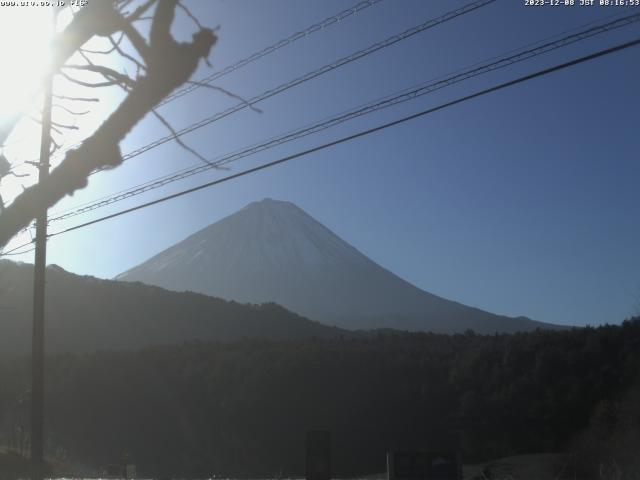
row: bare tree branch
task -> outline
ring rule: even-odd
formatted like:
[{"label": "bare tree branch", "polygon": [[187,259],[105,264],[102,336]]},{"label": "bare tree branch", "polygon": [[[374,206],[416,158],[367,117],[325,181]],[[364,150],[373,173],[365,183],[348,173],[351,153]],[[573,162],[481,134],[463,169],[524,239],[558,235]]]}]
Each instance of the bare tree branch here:
[{"label": "bare tree branch", "polygon": [[114,0],[115,2],[116,8],[122,13],[127,13],[122,10],[128,6],[128,5],[132,3],[133,0]]},{"label": "bare tree branch", "polygon": [[92,50],[84,48],[80,48],[78,51],[81,53],[94,54],[104,55],[108,55],[114,52],[118,48],[122,41],[125,35],[121,31],[117,40],[113,40],[113,36],[108,37],[111,41],[112,47],[107,50]]},{"label": "bare tree branch", "polygon": [[30,176],[27,174],[17,174],[11,170],[13,168],[9,162],[4,155],[0,154],[0,180],[5,177],[10,175],[18,178]]},{"label": "bare tree branch", "polygon": [[[54,55],[51,60],[51,71],[58,71],[60,67],[94,35],[112,34],[122,30],[121,26],[122,16],[116,11],[112,2],[107,0],[90,2],[77,13],[64,31],[58,34],[52,43]],[[20,111],[6,112],[0,122],[0,144],[2,144],[14,129],[24,112]]]},{"label": "bare tree branch", "polygon": [[97,98],[83,97],[72,97],[56,95],[53,95],[53,97],[59,100],[64,100],[76,102],[97,102],[101,101]]},{"label": "bare tree branch", "polygon": [[90,112],[89,110],[83,111],[75,111],[68,108],[60,104],[54,104],[53,103],[52,108],[58,108],[66,112],[71,115],[76,116],[83,116],[89,114]]},{"label": "bare tree branch", "polygon": [[56,133],[62,136],[64,135],[62,131],[57,127],[53,125],[51,125],[51,130]]},{"label": "bare tree branch", "polygon": [[194,23],[198,29],[202,30],[204,28],[203,27],[198,20],[184,4],[180,1],[179,0],[178,5]]},{"label": "bare tree branch", "polygon": [[56,127],[59,129],[73,130],[77,130],[80,128],[75,125],[61,124],[57,122],[51,122],[51,125]]},{"label": "bare tree branch", "polygon": [[[122,57],[134,63],[137,67],[142,69],[146,69],[145,65],[140,62],[136,59],[122,50],[119,45],[111,38],[113,37],[109,37],[109,41],[111,42],[113,49],[119,53]],[[136,37],[138,42],[141,41],[139,40],[141,39]]]},{"label": "bare tree branch", "polygon": [[30,176],[30,174],[18,174],[14,172],[9,172],[7,175],[7,176],[10,175],[17,178],[22,178]]},{"label": "bare tree branch", "polygon": [[65,65],[64,68],[93,72],[101,75],[108,81],[115,81],[116,83],[131,87],[135,84],[135,81],[126,75],[118,72],[108,67],[92,64],[86,65]]},{"label": "bare tree branch", "polygon": [[[141,19],[142,17],[148,10],[152,5],[156,3],[157,0],[148,0],[140,6],[130,15],[125,18],[129,23],[133,23],[133,22]],[[154,17],[150,17],[151,19]],[[201,28],[203,27],[198,27]]]},{"label": "bare tree branch", "polygon": [[182,141],[177,133],[171,125],[163,116],[158,113],[156,109],[152,109],[152,112],[156,117],[172,134],[174,141],[179,144],[182,148],[188,151],[194,155],[203,162],[208,165],[213,166],[213,164],[195,150],[187,145]]},{"label": "bare tree branch", "polygon": [[51,139],[51,146],[49,154],[52,155],[62,146],[52,138]]},{"label": "bare tree branch", "polygon": [[149,21],[153,20],[153,17],[147,16],[143,16],[145,17],[139,17],[138,19],[134,20],[134,22]]},{"label": "bare tree branch", "polygon": [[51,124],[56,127],[60,129],[74,130],[78,130],[80,128],[75,125],[61,124],[57,122],[52,122]]},{"label": "bare tree branch", "polygon": [[[52,127],[56,127],[55,129],[58,133],[62,133],[60,129],[74,130],[78,130],[80,128],[75,125],[61,124],[62,123],[52,121],[51,123]],[[31,115],[30,117],[35,123],[42,124],[42,120],[39,118],[35,116]]]},{"label": "bare tree branch", "polygon": [[[125,22],[123,30],[127,37],[144,61],[148,64],[148,58],[150,54],[150,50],[149,46],[146,42],[142,35],[134,28],[132,24]],[[114,45],[114,46],[119,54],[126,58],[130,57],[118,46]]]},{"label": "bare tree branch", "polygon": [[82,81],[78,79],[74,78],[67,74],[63,72],[58,73],[70,82],[84,87],[91,88],[100,88],[109,87],[113,86],[118,85],[118,82],[111,80],[107,80],[109,81],[95,83]]},{"label": "bare tree branch", "polygon": [[[89,174],[98,169],[113,168],[123,163],[119,144],[137,124],[169,94],[191,78],[201,59],[206,59],[218,39],[211,29],[203,29],[195,33],[191,42],[179,43],[171,36],[170,30],[178,0],[162,0],[157,3],[151,28],[149,45],[142,38],[144,54],[138,50],[144,59],[147,67],[144,75],[134,82],[128,95],[99,128],[76,149],[67,151],[64,159],[43,181],[26,189],[0,215],[0,248],[6,245],[13,236],[32,221],[41,210],[52,206],[64,197],[87,185]],[[99,7],[92,11],[96,16],[86,19],[84,25],[86,38],[95,34],[107,36],[114,33],[114,28],[119,28],[126,33],[136,48],[135,42],[131,39],[130,32],[135,30],[114,7],[112,2],[92,2],[77,14],[75,20],[86,16],[89,6],[108,5],[106,21]],[[76,51],[83,43],[75,44]]]},{"label": "bare tree branch", "polygon": [[200,86],[201,87],[212,89],[220,92],[230,97],[238,100],[252,110],[258,113],[263,113],[263,111],[242,97],[228,90],[218,86],[203,82],[195,81],[187,81],[186,83]]}]

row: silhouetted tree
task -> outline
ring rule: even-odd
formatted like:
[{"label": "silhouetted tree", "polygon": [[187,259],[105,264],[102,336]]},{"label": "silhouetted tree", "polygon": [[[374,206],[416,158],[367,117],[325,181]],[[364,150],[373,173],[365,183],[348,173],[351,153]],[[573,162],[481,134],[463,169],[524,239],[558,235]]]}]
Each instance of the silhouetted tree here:
[{"label": "silhouetted tree", "polygon": [[[6,245],[11,238],[34,219],[38,211],[53,205],[62,198],[85,186],[90,173],[98,169],[113,168],[123,162],[119,144],[137,123],[150,112],[171,92],[188,81],[202,59],[206,60],[217,39],[213,29],[203,27],[196,21],[199,29],[193,35],[192,41],[183,43],[175,40],[170,32],[178,6],[190,13],[178,0],[144,0],[131,12],[126,11],[136,3],[131,0],[101,0],[90,2],[77,13],[69,25],[54,41],[53,72],[62,74],[72,81],[91,88],[118,86],[127,91],[127,96],[116,109],[92,135],[84,140],[78,148],[67,151],[65,157],[46,180],[25,190],[0,215],[0,248]],[[83,51],[83,45],[95,36],[108,38],[112,45],[110,53],[118,54],[137,65],[137,76],[133,78],[91,60],[89,51]],[[102,81],[93,83],[80,81],[67,74],[69,70],[93,72],[102,77]],[[0,144],[4,141],[21,116],[17,113],[0,126]],[[148,41],[136,28],[137,23],[153,8]],[[126,37],[133,46],[140,61],[120,47],[117,34]],[[87,62],[83,65],[67,65],[68,60],[78,51]]]},{"label": "silhouetted tree", "polygon": [[[548,452],[576,453],[579,479],[598,478],[599,469],[616,464],[629,479],[640,472],[636,451],[640,435],[640,319],[615,326],[552,332],[542,331],[510,335],[443,335],[400,332],[349,338],[287,341],[248,340],[230,343],[192,343],[136,351],[54,356],[48,361],[49,423],[53,444],[69,452],[69,458],[95,466],[117,461],[123,450],[131,453],[143,475],[205,478],[215,473],[238,476],[293,475],[304,472],[304,432],[312,427],[333,431],[336,474],[343,476],[383,472],[387,449],[445,449],[461,447],[466,464],[518,454]],[[16,371],[29,372],[0,360],[0,418],[2,414],[2,398],[15,398],[21,382],[6,382]],[[573,468],[567,467],[565,478],[573,478]],[[2,394],[3,384],[12,390]]]}]

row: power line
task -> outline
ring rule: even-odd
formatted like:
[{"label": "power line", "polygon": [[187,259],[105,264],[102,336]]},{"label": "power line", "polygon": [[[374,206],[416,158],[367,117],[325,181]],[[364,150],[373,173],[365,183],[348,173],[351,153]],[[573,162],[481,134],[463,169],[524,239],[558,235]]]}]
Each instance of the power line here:
[{"label": "power line", "polygon": [[[238,69],[256,60],[298,40],[304,38],[313,33],[323,29],[348,17],[378,3],[383,0],[367,0],[357,4],[353,7],[343,11],[311,26],[257,52],[231,65],[200,80],[195,84],[184,88],[175,92],[167,97],[159,104],[160,106],[170,102],[176,98],[181,97],[200,87],[202,83],[210,83],[221,77]],[[65,148],[58,151],[56,157],[73,148],[80,146],[81,142]],[[617,16],[632,9],[625,10],[602,18],[604,19]],[[30,162],[22,162],[11,167],[12,170],[20,166]],[[601,19],[587,23],[584,26],[595,23]],[[0,147],[4,146],[9,144],[5,144]]]},{"label": "power line", "polygon": [[385,129],[402,124],[464,102],[540,77],[584,63],[607,55],[640,45],[640,37],[632,41],[621,44],[560,64],[497,85],[405,117],[320,145],[238,173],[191,188],[127,209],[96,219],[50,234],[49,238],[95,224],[145,208],[182,196],[251,174],[337,145],[366,136]]},{"label": "power line", "polygon": [[201,165],[177,171],[131,188],[67,210],[51,218],[50,222],[64,220],[126,199],[229,163],[240,159],[329,128],[352,119],[411,100],[476,76],[494,71],[597,35],[640,21],[639,13],[593,27],[565,37],[533,47],[505,57],[489,63],[477,64],[472,68],[434,82],[419,85],[394,96],[389,96],[381,100],[356,108],[334,117],[270,139],[264,142],[228,154],[214,161],[209,165]]},{"label": "power line", "polygon": [[[124,155],[122,161],[126,161],[156,147],[173,140],[177,137],[190,133],[196,130],[251,106],[328,72],[382,49],[392,45],[423,31],[492,3],[497,0],[479,0],[446,13],[439,17],[429,20],[366,48],[358,51],[315,70],[254,97],[245,102],[241,102],[223,111],[217,113],[185,128],[173,134],[162,137]],[[73,146],[59,152],[59,155],[74,147]],[[93,174],[103,170],[98,168]]]},{"label": "power line", "polygon": [[[254,105],[322,75],[374,53],[436,26],[492,3],[497,0],[477,0],[457,9],[453,10],[433,19],[428,20],[420,24],[356,52],[280,85],[222,111],[184,128],[171,135],[167,135],[123,155],[122,160],[126,161],[150,150],[201,128]],[[92,173],[96,173],[104,169],[98,169]]]},{"label": "power line", "polygon": [[4,253],[0,254],[0,258],[1,257],[18,256],[33,252],[34,250],[35,252],[35,248],[31,248],[27,250],[22,252],[10,253]]},{"label": "power line", "polygon": [[378,3],[383,0],[367,0],[359,3],[348,9],[342,11],[287,37],[228,66],[203,78],[196,83],[188,86],[176,91],[164,99],[158,106],[162,106],[199,88],[204,84],[210,84],[214,81],[245,66],[246,65],[278,50],[298,40],[306,38],[310,35],[323,29]]},{"label": "power line", "polygon": [[1,252],[0,253],[0,257],[9,256],[15,256],[25,254],[35,250],[35,247],[23,252],[16,252],[20,249],[28,246],[33,244],[34,240],[31,241],[20,245],[19,245],[7,251]]},{"label": "power line", "polygon": [[245,102],[241,102],[232,107],[204,119],[180,130],[174,135],[168,135],[130,152],[122,157],[124,161],[146,152],[173,139],[194,131],[226,117],[234,113],[238,112],[308,81],[388,47],[441,24],[494,2],[497,0],[478,0],[433,19],[428,20],[402,32],[349,55],[278,86],[253,97]]},{"label": "power line", "polygon": [[35,250],[35,247],[27,251],[21,252],[16,251],[20,249],[35,243],[35,240],[30,230],[31,228],[35,227],[35,220],[27,227],[23,228],[20,232],[21,233],[29,232],[31,237],[31,241],[22,244],[9,250],[5,251],[0,251],[0,258],[3,256],[15,256],[25,254]]},{"label": "power line", "polygon": [[[178,90],[169,95],[157,105],[162,106],[195,90],[201,87],[205,84],[210,84],[214,81],[284,47],[293,43],[298,40],[307,38],[311,35],[343,20],[355,14],[379,3],[384,0],[364,0],[353,6],[312,25],[250,55],[198,81],[193,84]],[[59,151],[56,157],[60,156],[65,152],[69,150],[80,146],[81,142],[69,146]]]}]

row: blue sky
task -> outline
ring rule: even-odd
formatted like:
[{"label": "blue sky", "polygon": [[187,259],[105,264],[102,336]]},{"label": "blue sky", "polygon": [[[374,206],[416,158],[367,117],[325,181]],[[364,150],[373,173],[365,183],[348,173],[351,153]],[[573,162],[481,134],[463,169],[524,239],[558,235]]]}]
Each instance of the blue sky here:
[{"label": "blue sky", "polygon": [[[640,289],[640,205],[636,194],[639,177],[640,47],[461,104],[417,120],[236,181],[55,238],[49,242],[48,260],[73,272],[110,278],[253,201],[268,197],[292,201],[378,263],[428,292],[501,314],[528,316],[536,320],[577,325],[619,322],[635,313]],[[499,1],[422,33],[259,104],[263,114],[245,111],[185,136],[184,140],[211,159],[251,144],[598,19],[628,11],[621,7],[528,7],[518,0]],[[217,84],[247,98],[466,3],[457,1],[386,0],[219,80]],[[232,172],[210,172],[52,227],[53,231],[228,174],[436,105],[511,78],[640,36],[639,23],[501,70],[232,164]],[[347,1],[264,0],[190,1],[186,2],[205,25],[222,27],[211,60],[216,70],[355,3]],[[55,212],[199,162],[175,144],[167,144],[129,161],[119,169],[94,175],[88,188],[50,210]],[[160,110],[179,129],[234,103],[219,92],[201,89]],[[126,139],[122,146],[124,153],[166,134],[160,123],[149,117]],[[176,25],[175,35],[187,39],[194,27],[182,16]],[[203,65],[196,78],[212,72]]]}]

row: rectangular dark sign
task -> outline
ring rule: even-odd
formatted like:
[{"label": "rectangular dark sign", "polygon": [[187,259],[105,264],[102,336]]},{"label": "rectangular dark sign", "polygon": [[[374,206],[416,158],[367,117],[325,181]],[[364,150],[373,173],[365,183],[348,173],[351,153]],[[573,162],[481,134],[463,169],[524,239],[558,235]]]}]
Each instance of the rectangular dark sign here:
[{"label": "rectangular dark sign", "polygon": [[331,480],[331,433],[328,431],[308,431],[306,442],[306,480]]}]

